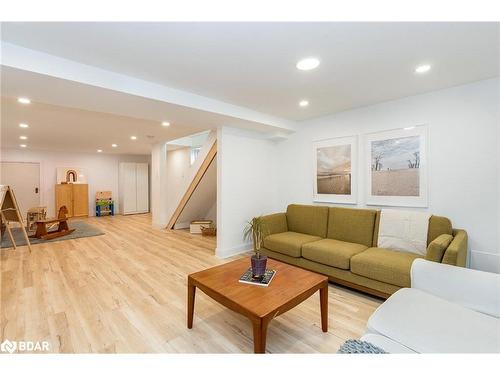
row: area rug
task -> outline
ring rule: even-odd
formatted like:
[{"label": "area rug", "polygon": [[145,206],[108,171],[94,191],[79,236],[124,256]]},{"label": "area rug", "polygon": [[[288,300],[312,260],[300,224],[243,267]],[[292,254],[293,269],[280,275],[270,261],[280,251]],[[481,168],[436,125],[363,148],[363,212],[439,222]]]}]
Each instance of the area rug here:
[{"label": "area rug", "polygon": [[[32,244],[47,243],[66,240],[87,237],[97,236],[106,234],[99,229],[90,225],[84,221],[69,221],[68,224],[71,229],[75,229],[75,231],[68,235],[61,237],[56,238],[49,240],[38,239],[34,238],[30,238],[30,243]],[[21,228],[13,228],[12,230],[15,241],[17,246],[22,246],[26,244]],[[1,242],[1,248],[8,248],[12,247],[9,236],[7,232],[5,232]]]},{"label": "area rug", "polygon": [[368,342],[360,340],[349,339],[341,346],[337,353],[340,354],[389,354],[382,349]]}]

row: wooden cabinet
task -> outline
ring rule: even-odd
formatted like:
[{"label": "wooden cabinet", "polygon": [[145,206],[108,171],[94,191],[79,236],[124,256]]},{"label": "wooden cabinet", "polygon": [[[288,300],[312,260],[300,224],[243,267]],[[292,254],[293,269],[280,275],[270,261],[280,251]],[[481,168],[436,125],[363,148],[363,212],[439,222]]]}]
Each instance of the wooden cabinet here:
[{"label": "wooden cabinet", "polygon": [[88,190],[88,184],[57,184],[55,187],[55,195],[56,207],[55,215],[57,215],[61,206],[65,205],[68,210],[68,217],[77,217],[88,216],[89,211]]},{"label": "wooden cabinet", "polygon": [[149,212],[149,167],[147,163],[120,163],[119,172],[119,209],[120,213],[126,215],[126,214],[145,213]]}]

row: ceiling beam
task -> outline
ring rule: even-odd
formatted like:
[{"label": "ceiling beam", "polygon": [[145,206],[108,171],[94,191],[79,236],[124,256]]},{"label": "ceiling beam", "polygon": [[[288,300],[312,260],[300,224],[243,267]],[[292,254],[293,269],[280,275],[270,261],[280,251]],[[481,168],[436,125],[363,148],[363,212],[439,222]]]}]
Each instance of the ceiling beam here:
[{"label": "ceiling beam", "polygon": [[[2,52],[0,61],[1,65],[89,85],[181,106],[186,107],[265,125],[273,128],[277,131],[292,132],[296,131],[296,122],[256,111],[245,107],[235,105],[218,100],[147,81],[80,63],[42,52],[22,47],[9,43],[2,42],[1,47]],[[220,124],[221,126],[225,125],[238,126],[229,124]]]}]

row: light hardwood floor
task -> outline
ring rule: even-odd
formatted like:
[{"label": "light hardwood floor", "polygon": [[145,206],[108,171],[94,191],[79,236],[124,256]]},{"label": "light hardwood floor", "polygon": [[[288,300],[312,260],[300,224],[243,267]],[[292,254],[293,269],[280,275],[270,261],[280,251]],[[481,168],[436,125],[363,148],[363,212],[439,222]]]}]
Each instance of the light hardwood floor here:
[{"label": "light hardwood floor", "polygon": [[[228,310],[200,292],[196,295],[194,329],[186,329],[186,290],[187,274],[229,261],[214,257],[215,240],[181,231],[152,230],[150,214],[86,219],[89,223],[102,229],[106,235],[35,245],[30,256],[27,246],[1,250],[0,341],[9,340],[49,341],[52,352],[73,353],[95,352],[104,353],[137,353],[160,352],[189,353],[253,353],[252,328],[250,322],[244,317]],[[360,338],[364,331],[367,319],[382,301],[330,284],[329,289],[329,333],[323,333],[320,326],[319,295],[315,295],[300,305],[272,321],[268,330],[267,351],[271,353],[334,353],[347,338]]]}]

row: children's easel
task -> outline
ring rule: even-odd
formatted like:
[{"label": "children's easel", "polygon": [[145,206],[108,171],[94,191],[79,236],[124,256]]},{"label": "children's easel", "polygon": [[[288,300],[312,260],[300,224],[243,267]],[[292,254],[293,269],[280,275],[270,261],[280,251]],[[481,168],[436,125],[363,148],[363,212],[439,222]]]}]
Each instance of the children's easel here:
[{"label": "children's easel", "polygon": [[11,188],[7,185],[0,185],[0,214],[2,222],[5,223],[6,229],[14,249],[16,249],[16,245],[10,226],[10,222],[15,222],[19,223],[24,236],[28,247],[31,253],[31,245],[22,219],[14,193]]}]

